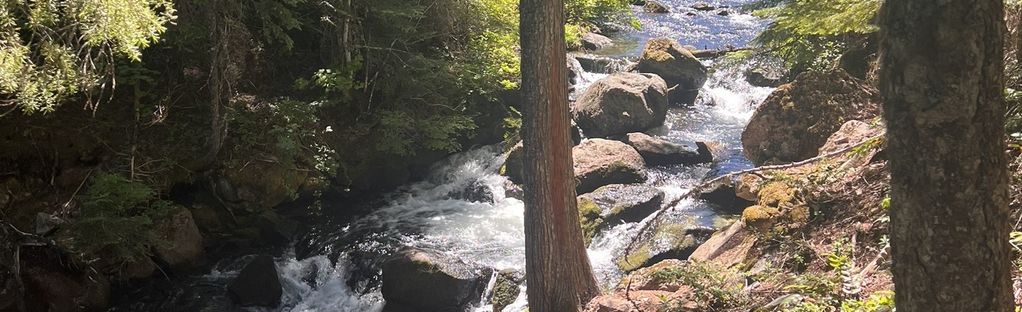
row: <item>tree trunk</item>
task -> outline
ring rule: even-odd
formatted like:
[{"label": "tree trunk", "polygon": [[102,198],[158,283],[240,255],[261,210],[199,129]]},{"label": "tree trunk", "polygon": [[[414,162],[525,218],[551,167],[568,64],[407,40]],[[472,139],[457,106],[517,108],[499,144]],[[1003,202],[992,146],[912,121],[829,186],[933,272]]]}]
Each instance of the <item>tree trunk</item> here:
[{"label": "tree trunk", "polygon": [[560,312],[575,311],[599,292],[587,256],[577,212],[569,130],[568,89],[566,70],[566,45],[564,41],[564,9],[562,0],[522,0],[520,4],[521,22],[523,121],[525,212],[526,268],[529,309],[533,312]]},{"label": "tree trunk", "polygon": [[1008,235],[1008,178],[1004,131],[1003,66],[1003,2],[994,0],[965,1],[967,0],[886,0],[881,13],[881,53],[880,88],[885,100],[888,140],[887,150],[892,178],[891,235],[896,302],[898,311],[1012,311]]}]

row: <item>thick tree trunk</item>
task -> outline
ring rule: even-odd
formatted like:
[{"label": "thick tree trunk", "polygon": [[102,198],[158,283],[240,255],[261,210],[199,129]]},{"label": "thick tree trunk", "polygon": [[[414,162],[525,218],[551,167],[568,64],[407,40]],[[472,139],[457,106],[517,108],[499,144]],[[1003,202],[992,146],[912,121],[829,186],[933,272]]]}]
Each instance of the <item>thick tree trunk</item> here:
[{"label": "thick tree trunk", "polygon": [[533,312],[560,312],[577,311],[579,307],[599,293],[586,252],[577,213],[569,131],[568,90],[565,53],[563,0],[522,0],[520,4],[521,24],[523,119],[525,210],[526,268],[529,310]]},{"label": "thick tree trunk", "polygon": [[1003,2],[995,0],[896,0],[885,2],[881,15],[881,54],[880,87],[885,100],[885,115],[888,127],[888,150],[892,177],[891,238],[897,310],[902,311],[1012,311],[1008,235],[1008,178],[1004,139],[1003,62]]}]

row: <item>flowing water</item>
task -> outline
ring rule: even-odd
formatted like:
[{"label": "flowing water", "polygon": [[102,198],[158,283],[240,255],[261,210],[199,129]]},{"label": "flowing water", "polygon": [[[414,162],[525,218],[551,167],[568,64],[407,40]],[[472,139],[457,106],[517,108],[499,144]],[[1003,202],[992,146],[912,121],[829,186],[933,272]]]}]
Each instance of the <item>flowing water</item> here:
[{"label": "flowing water", "polygon": [[[386,196],[381,207],[351,221],[323,220],[276,261],[285,292],[281,307],[272,310],[256,309],[251,311],[379,311],[383,305],[380,287],[379,264],[387,255],[404,246],[420,247],[444,252],[464,260],[499,269],[524,269],[523,203],[505,196],[505,178],[497,174],[504,158],[498,145],[457,154],[436,165],[429,179],[405,187]],[[755,108],[773,89],[749,86],[742,74],[747,65],[737,62],[707,62],[713,71],[695,107],[671,109],[665,126],[649,133],[674,141],[714,141],[721,145],[725,155],[713,164],[693,166],[650,168],[650,184],[666,191],[668,203],[705,178],[752,167],[741,153],[740,134]],[[716,1],[705,2],[717,7],[728,7],[729,15],[718,15],[719,10],[699,11],[690,8],[696,0],[660,0],[674,11],[669,14],[636,13],[644,27],[614,35],[616,46],[599,53],[615,57],[637,57],[641,52],[642,44],[649,38],[666,36],[698,48],[712,49],[745,45],[763,28],[764,22],[739,9],[751,0]],[[180,303],[201,301],[201,310],[216,311],[231,309],[222,289],[250,258],[224,260],[210,273],[192,278],[160,306],[174,310],[183,309]],[[614,264],[614,258],[621,253],[627,238],[635,236],[640,223],[617,225],[598,234],[588,251],[598,281],[607,289],[623,276]],[[669,213],[675,217],[693,218],[705,225],[712,225],[717,217],[709,203],[687,199]],[[452,199],[449,194],[471,187],[488,189],[493,195],[493,203]],[[523,288],[518,300],[504,311],[522,311],[526,304]],[[606,74],[585,73],[585,80],[592,81]],[[478,311],[492,311],[491,307],[481,302]]]}]

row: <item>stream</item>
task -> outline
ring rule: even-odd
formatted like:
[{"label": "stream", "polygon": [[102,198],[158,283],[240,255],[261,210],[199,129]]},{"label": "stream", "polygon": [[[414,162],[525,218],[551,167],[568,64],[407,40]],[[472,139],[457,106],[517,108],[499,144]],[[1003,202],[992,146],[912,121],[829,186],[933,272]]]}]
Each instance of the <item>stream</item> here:
[{"label": "stream", "polygon": [[[504,160],[500,145],[479,148],[454,155],[435,165],[427,180],[411,184],[384,196],[381,206],[364,215],[345,220],[322,219],[275,260],[284,290],[280,307],[273,309],[252,308],[245,311],[380,311],[384,304],[380,289],[380,264],[388,255],[405,246],[437,250],[467,261],[498,269],[524,269],[523,202],[505,196],[506,178],[497,174]],[[743,74],[749,65],[738,62],[703,60],[711,69],[711,75],[694,107],[672,108],[663,127],[652,130],[648,133],[675,142],[710,141],[719,143],[726,152],[711,165],[650,167],[648,184],[666,191],[666,202],[670,202],[707,177],[751,168],[752,164],[742,156],[740,134],[755,108],[774,89],[750,86]],[[690,8],[697,0],[660,0],[673,11],[665,14],[643,13],[639,7],[634,7],[643,28],[611,34],[616,44],[595,54],[612,57],[638,57],[648,38],[669,37],[699,49],[714,49],[745,46],[765,26],[765,22],[741,10],[741,6],[753,0],[697,1],[727,10],[730,14],[720,15],[721,9],[702,11]],[[252,257],[251,256],[221,260],[211,272],[191,277],[160,303],[137,308],[148,311],[235,311],[223,289]],[[587,250],[597,279],[604,289],[612,288],[623,275],[614,263],[629,238],[635,236],[642,222],[621,224],[598,233]],[[667,217],[695,218],[697,223],[711,226],[720,219],[710,204],[697,200],[683,200]],[[494,201],[475,202],[451,198],[449,194],[472,187],[489,189]],[[517,301],[503,311],[522,312],[527,304],[523,287]],[[584,80],[590,82],[603,77],[607,73],[584,73]],[[477,311],[493,311],[485,300],[478,305]]]}]

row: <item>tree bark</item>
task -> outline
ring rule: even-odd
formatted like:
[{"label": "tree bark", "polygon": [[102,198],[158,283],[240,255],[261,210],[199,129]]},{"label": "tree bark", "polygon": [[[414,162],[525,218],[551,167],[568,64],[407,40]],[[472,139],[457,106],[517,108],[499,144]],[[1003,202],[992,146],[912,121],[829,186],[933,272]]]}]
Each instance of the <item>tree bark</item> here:
[{"label": "tree bark", "polygon": [[881,14],[881,52],[880,89],[885,99],[884,111],[887,122],[889,164],[892,177],[891,238],[897,310],[902,311],[1012,311],[1008,233],[1008,178],[1004,131],[1003,66],[1003,2],[995,0],[896,0],[885,2]]},{"label": "tree bark", "polygon": [[525,228],[527,293],[530,312],[555,312],[578,311],[579,307],[599,293],[586,252],[577,211],[569,129],[568,86],[566,71],[566,44],[564,40],[564,11],[563,0],[521,0],[520,5],[521,26],[523,117],[522,131],[524,150]]}]

